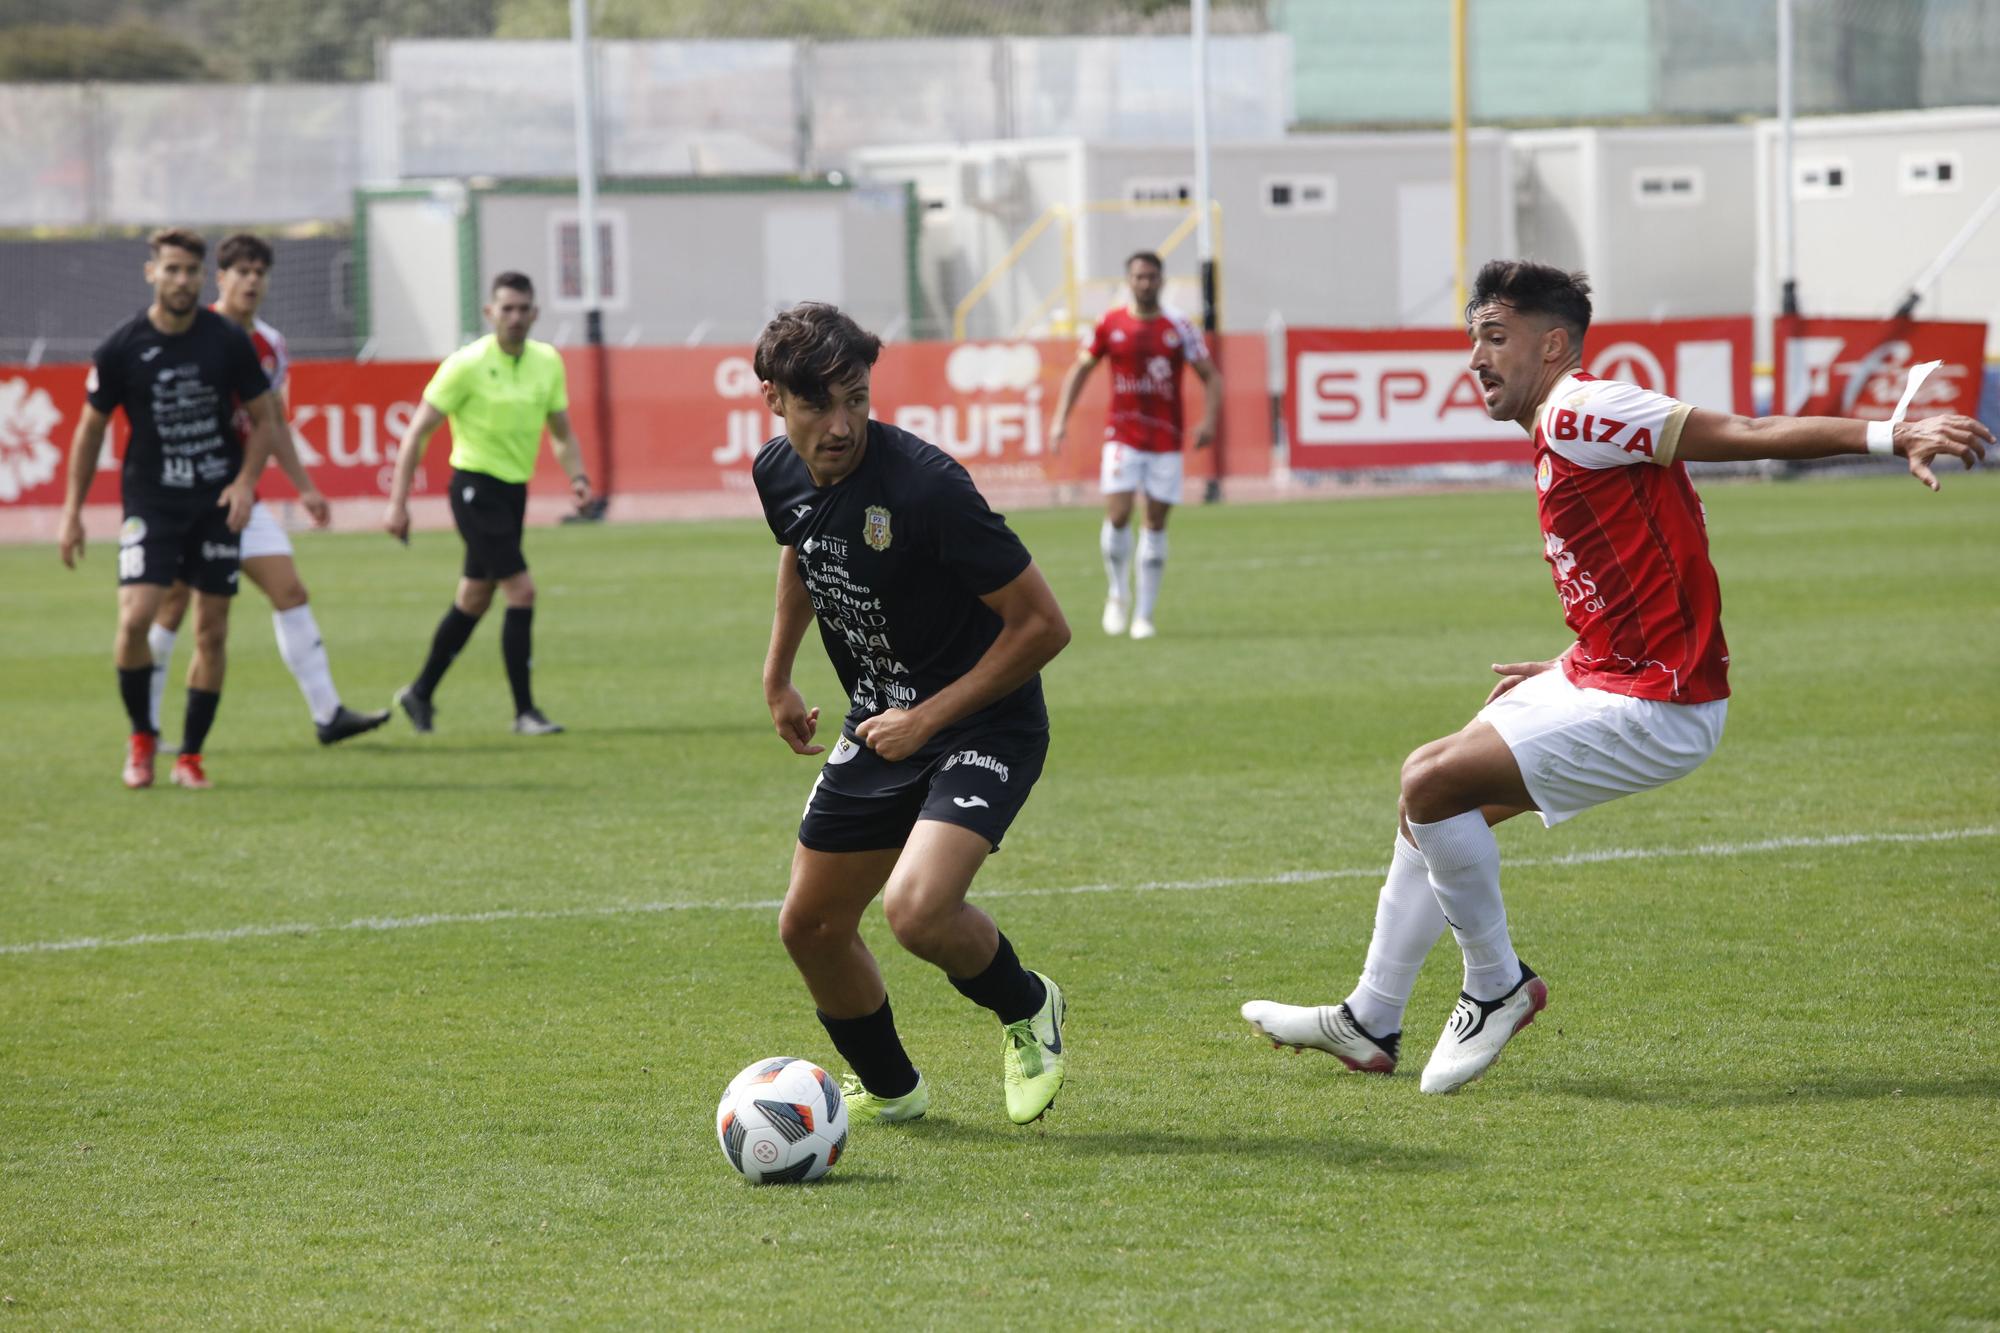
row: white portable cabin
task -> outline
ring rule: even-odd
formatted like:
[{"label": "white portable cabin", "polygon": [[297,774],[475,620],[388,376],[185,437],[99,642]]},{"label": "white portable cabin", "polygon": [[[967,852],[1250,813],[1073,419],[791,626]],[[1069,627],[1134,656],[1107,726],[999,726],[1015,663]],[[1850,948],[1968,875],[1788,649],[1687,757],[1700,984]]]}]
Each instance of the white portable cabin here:
[{"label": "white portable cabin", "polygon": [[[1455,224],[1450,138],[1441,132],[1319,135],[1216,144],[1212,153],[1221,316],[1227,331],[1263,330],[1275,315],[1288,323],[1373,327],[1454,324],[1452,244]],[[913,185],[919,212],[919,283],[940,335],[951,333],[951,311],[1034,229],[1041,227],[966,318],[968,337],[1013,337],[1085,323],[1113,301],[1124,258],[1137,249],[1159,249],[1184,220],[1194,191],[1194,164],[1188,145],[1128,145],[1056,139],[868,150],[856,155],[863,180]],[[1482,129],[1470,135],[1468,241],[1473,255],[1508,253],[1514,242],[1506,135]],[[1168,301],[1192,316],[1200,309],[1195,243],[1189,235],[1167,253]],[[1068,311],[1063,239],[1072,225],[1079,309]]]},{"label": "white portable cabin", "polygon": [[1597,319],[1642,320],[1741,315],[1749,309],[1756,264],[1757,207],[1752,126],[1589,128],[1518,132],[1511,136],[1519,256],[1589,273]]},{"label": "white portable cabin", "polygon": [[[1793,185],[1797,246],[1795,277],[1801,313],[1811,316],[1887,317],[1895,312],[1914,282],[2000,191],[2000,108],[1980,108],[1799,119],[1795,123]],[[1989,357],[2000,353],[2000,215],[1991,215],[1917,304],[1917,318],[1987,321]],[[1779,309],[1782,281],[1777,192],[1780,169],[1780,123],[1762,120],[1754,128],[1759,217],[1754,310],[1762,324]]]}]

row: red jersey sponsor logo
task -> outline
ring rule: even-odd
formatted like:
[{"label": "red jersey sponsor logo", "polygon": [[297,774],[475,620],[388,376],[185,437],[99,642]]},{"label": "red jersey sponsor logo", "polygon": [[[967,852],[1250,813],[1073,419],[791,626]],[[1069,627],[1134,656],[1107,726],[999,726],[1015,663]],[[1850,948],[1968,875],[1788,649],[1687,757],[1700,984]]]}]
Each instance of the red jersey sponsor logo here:
[{"label": "red jersey sponsor logo", "polygon": [[1675,428],[1682,404],[1636,386],[1576,374],[1561,382],[1537,416],[1534,439],[1538,511],[1547,561],[1566,623],[1577,636],[1562,665],[1577,686],[1688,705],[1727,697],[1727,650],[1721,626],[1719,584],[1708,553],[1704,511],[1684,467],[1676,458],[1660,465],[1661,438]]}]

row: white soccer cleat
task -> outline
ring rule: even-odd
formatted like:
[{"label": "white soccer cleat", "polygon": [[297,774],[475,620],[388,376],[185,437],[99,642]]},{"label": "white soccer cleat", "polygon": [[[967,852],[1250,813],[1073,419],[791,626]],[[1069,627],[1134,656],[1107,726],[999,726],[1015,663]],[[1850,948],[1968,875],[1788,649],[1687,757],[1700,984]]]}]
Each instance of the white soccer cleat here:
[{"label": "white soccer cleat", "polygon": [[1135,618],[1132,622],[1130,629],[1130,637],[1135,640],[1142,640],[1149,639],[1155,636],[1156,630],[1153,624],[1149,619]]},{"label": "white soccer cleat", "polygon": [[1298,1050],[1310,1047],[1333,1055],[1352,1071],[1391,1074],[1397,1064],[1400,1033],[1377,1038],[1358,1025],[1346,1003],[1330,1006],[1296,1006],[1254,999],[1241,1005],[1241,1015],[1257,1033],[1269,1039],[1275,1047]]},{"label": "white soccer cleat", "polygon": [[1108,598],[1103,611],[1101,623],[1104,632],[1111,636],[1122,636],[1127,630],[1127,613],[1124,601],[1117,598]]},{"label": "white soccer cleat", "polygon": [[1447,1094],[1480,1077],[1496,1060],[1513,1035],[1530,1024],[1547,1003],[1547,984],[1523,962],[1521,979],[1511,991],[1496,1000],[1480,1001],[1463,992],[1421,1076],[1420,1088],[1423,1093]]}]

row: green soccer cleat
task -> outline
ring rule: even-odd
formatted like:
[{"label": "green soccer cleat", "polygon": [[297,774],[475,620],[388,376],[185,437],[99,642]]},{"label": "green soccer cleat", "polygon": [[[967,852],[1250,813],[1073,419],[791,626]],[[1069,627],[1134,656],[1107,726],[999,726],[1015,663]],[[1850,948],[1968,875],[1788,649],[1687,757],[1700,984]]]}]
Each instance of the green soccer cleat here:
[{"label": "green soccer cleat", "polygon": [[1008,1114],[1015,1123],[1024,1125],[1040,1119],[1052,1105],[1064,1080],[1064,1049],[1062,1029],[1066,1006],[1061,989],[1046,975],[1035,973],[1045,986],[1046,995],[1043,1006],[1032,1018],[1005,1025],[1003,1065]]},{"label": "green soccer cleat", "polygon": [[928,1083],[919,1072],[918,1082],[910,1092],[894,1098],[884,1098],[868,1092],[857,1077],[851,1074],[844,1080],[841,1089],[851,1122],[897,1123],[919,1119],[927,1112],[930,1097]]}]

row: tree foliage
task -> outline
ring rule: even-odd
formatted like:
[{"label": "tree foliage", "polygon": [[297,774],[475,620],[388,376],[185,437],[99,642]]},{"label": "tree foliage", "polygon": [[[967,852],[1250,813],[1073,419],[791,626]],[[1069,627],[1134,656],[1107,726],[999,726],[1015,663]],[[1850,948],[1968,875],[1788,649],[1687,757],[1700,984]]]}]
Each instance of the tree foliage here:
[{"label": "tree foliage", "polygon": [[[569,0],[62,0],[62,24],[49,24],[47,0],[0,0],[0,79],[226,79],[238,81],[342,81],[374,78],[380,43],[397,38],[563,38],[569,34]],[[1186,31],[1188,0],[590,0],[594,36],[606,39],[820,39],[1080,34]],[[1260,24],[1265,0],[1214,0],[1220,26]]]},{"label": "tree foliage", "polygon": [[0,82],[87,81],[175,82],[208,79],[216,73],[201,50],[146,23],[127,21],[107,27],[93,27],[82,23],[21,25],[8,29],[0,46]]}]

